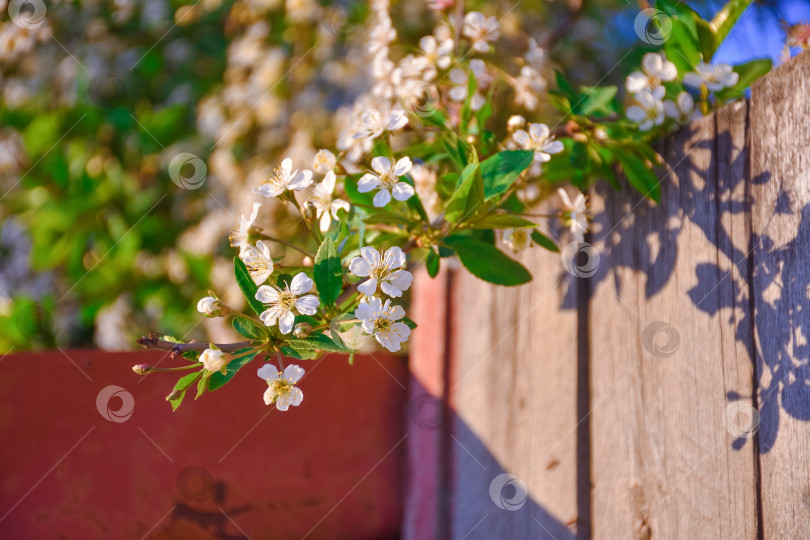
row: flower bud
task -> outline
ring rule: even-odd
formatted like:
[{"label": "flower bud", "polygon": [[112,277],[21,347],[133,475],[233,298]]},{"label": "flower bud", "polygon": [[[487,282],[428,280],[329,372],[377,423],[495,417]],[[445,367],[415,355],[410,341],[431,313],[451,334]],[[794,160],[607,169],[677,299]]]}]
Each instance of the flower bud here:
[{"label": "flower bud", "polygon": [[222,316],[223,312],[221,301],[213,297],[209,296],[200,299],[197,305],[198,311],[208,317],[217,317]]},{"label": "flower bud", "polygon": [[137,374],[142,375],[148,373],[153,370],[153,367],[149,365],[144,364],[140,364],[132,367],[133,371]]},{"label": "flower bud", "polygon": [[303,339],[309,336],[312,330],[312,326],[307,323],[299,323],[294,329],[293,333],[298,339]]},{"label": "flower bud", "polygon": [[315,220],[317,213],[317,209],[312,201],[308,201],[302,206],[302,211],[303,217],[309,221]]},{"label": "flower bud", "polygon": [[212,348],[207,348],[200,356],[199,361],[204,364],[205,369],[209,371],[214,372],[223,370],[232,357],[228,354],[224,353],[220,350]]},{"label": "flower bud", "polygon": [[304,256],[302,260],[302,265],[305,266],[313,266],[314,262],[312,258],[309,256]]},{"label": "flower bud", "polygon": [[601,127],[597,127],[594,131],[594,138],[599,141],[603,141],[607,139],[608,136],[606,131],[602,128]]},{"label": "flower bud", "polygon": [[521,128],[525,125],[526,121],[524,117],[520,115],[513,115],[508,118],[507,124],[507,128],[509,132],[511,132],[517,129]]}]

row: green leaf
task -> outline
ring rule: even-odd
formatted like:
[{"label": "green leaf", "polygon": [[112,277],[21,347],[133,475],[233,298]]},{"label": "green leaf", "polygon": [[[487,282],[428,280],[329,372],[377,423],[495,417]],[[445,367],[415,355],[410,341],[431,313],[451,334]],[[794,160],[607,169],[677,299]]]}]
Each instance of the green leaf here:
[{"label": "green leaf", "polygon": [[538,245],[550,251],[555,252],[560,252],[559,248],[553,240],[536,230],[531,232],[531,239]]},{"label": "green leaf", "polygon": [[402,322],[408,326],[411,330],[416,329],[418,325],[412,320],[411,319],[407,317],[403,317]]},{"label": "green leaf", "polygon": [[528,270],[518,262],[510,258],[492,244],[466,236],[454,235],[445,239],[444,243],[453,248],[464,266],[474,275],[485,281],[496,284],[509,286],[520,285],[531,281],[532,277]]},{"label": "green leaf", "polygon": [[759,59],[735,66],[733,69],[739,76],[738,82],[733,87],[724,89],[716,94],[719,99],[723,101],[740,97],[744,94],[746,89],[749,87],[759,78],[770,71],[772,67],[772,61],[769,59]]},{"label": "green leaf", "polygon": [[240,316],[236,316],[232,321],[232,325],[235,331],[245,338],[256,340],[262,340],[267,338],[267,333],[265,329],[258,326],[253,320]]},{"label": "green leaf", "polygon": [[210,379],[210,375],[209,377],[204,376],[198,381],[197,388],[197,393],[195,397],[195,400],[199,398],[207,389],[207,384]]},{"label": "green leaf", "polygon": [[434,249],[430,248],[427,255],[426,266],[428,273],[431,278],[435,278],[439,271],[440,267],[440,256]]},{"label": "green leaf", "polygon": [[331,239],[325,238],[316,255],[313,270],[313,278],[317,287],[320,300],[323,305],[331,308],[343,290],[343,270],[341,262],[334,244]]},{"label": "green leaf", "polygon": [[713,55],[719,45],[719,43],[709,23],[702,19],[698,18],[695,21],[697,37],[699,48],[705,62],[710,62]]},{"label": "green leaf", "polygon": [[458,186],[447,204],[445,215],[445,219],[451,223],[458,223],[473,216],[482,206],[484,202],[484,187],[481,175],[477,174],[478,168],[478,163],[469,163],[464,169],[459,177]]},{"label": "green leaf", "polygon": [[479,229],[494,229],[517,228],[529,227],[532,228],[537,226],[537,224],[522,217],[510,214],[492,214],[486,216],[472,224],[472,228]]},{"label": "green leaf", "polygon": [[615,154],[622,166],[625,176],[633,187],[644,196],[649,198],[660,204],[660,184],[656,175],[652,170],[648,168],[642,160],[633,154],[626,152],[616,152]]},{"label": "green leaf", "polygon": [[566,80],[563,74],[559,71],[555,69],[555,78],[557,87],[561,93],[571,101],[575,103],[578,99],[578,94],[571,84]]},{"label": "green leaf", "polygon": [[292,358],[300,360],[310,360],[318,358],[318,352],[314,350],[305,350],[297,351],[289,347],[283,346],[280,349],[281,353],[286,357]]},{"label": "green leaf", "polygon": [[179,396],[175,399],[170,400],[167,398],[175,412],[182,402],[185,395],[186,390],[196,382],[198,378],[202,377],[204,370],[205,369],[189,374],[179,379],[173,389],[172,394],[176,392],[180,392]]},{"label": "green leaf", "polygon": [[608,114],[612,111],[608,107],[611,103],[617,92],[617,86],[599,87],[588,87],[584,86],[580,87],[582,98],[574,105],[572,113],[579,115],[588,116],[598,112],[604,114]]},{"label": "green leaf", "polygon": [[671,18],[672,26],[671,33],[668,39],[664,45],[664,50],[668,60],[672,61],[676,66],[680,75],[693,71],[700,60],[701,56],[697,36],[682,19]]},{"label": "green leaf", "polygon": [[256,357],[257,353],[252,353],[243,357],[235,359],[228,363],[227,370],[225,374],[219,371],[212,373],[208,380],[208,390],[213,391],[220,388],[229,382],[238,371]]},{"label": "green leaf", "polygon": [[484,195],[486,199],[505,192],[509,189],[522,172],[531,166],[534,156],[534,152],[529,150],[506,150],[498,153],[481,162],[480,166],[484,189]]},{"label": "green leaf", "polygon": [[251,277],[243,261],[238,257],[233,257],[234,264],[235,276],[238,284],[249,305],[258,316],[266,310],[264,306],[255,296],[258,288]]},{"label": "green leaf", "polygon": [[342,347],[337,344],[328,336],[322,333],[313,333],[305,339],[288,339],[287,342],[290,348],[299,353],[315,351],[338,352],[352,352],[352,350],[346,347]]},{"label": "green leaf", "polygon": [[710,25],[715,37],[716,42],[718,45],[723,42],[728,34],[744,11],[746,10],[753,0],[730,0],[715,16]]}]

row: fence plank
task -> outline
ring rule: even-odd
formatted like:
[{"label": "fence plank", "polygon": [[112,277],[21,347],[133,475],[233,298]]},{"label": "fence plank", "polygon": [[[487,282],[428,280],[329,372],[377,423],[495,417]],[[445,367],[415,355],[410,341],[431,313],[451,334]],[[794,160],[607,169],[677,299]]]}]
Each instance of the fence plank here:
[{"label": "fence plank", "polygon": [[810,54],[805,53],[762,79],[752,88],[752,176],[755,180],[752,190],[753,200],[753,282],[761,427],[759,432],[762,485],[763,526],[766,538],[792,538],[807,537],[810,526],[810,430],[807,423],[810,419],[810,372],[808,366],[810,327],[810,303],[808,299],[810,278],[810,141]]},{"label": "fence plank", "polygon": [[715,117],[703,118],[674,136],[665,155],[670,171],[662,176],[662,204],[656,207],[627,191],[605,194],[597,189],[592,198],[595,223],[594,245],[601,255],[599,271],[593,276],[590,326],[593,483],[593,532],[595,538],[752,538],[756,536],[755,454],[753,441],[732,450],[734,438],[726,428],[727,394],[751,395],[753,366],[748,350],[751,340],[749,303],[737,301],[747,284],[747,253],[749,238],[745,208],[745,102]]},{"label": "fence plank", "polygon": [[[451,441],[452,479],[452,538],[574,538],[577,516],[577,314],[575,309],[558,311],[566,293],[569,301],[575,301],[569,280],[561,281],[562,270],[558,256],[538,249],[524,251],[519,258],[534,274],[534,282],[518,288],[497,287],[480,281],[464,271],[455,273],[452,306],[456,326],[453,338],[453,372],[450,399],[455,415]],[[511,500],[519,508],[514,511],[501,509],[493,499],[508,508]],[[529,492],[527,500],[517,491],[523,482]],[[502,474],[512,474],[519,478],[510,487],[505,484],[512,479]]]}]

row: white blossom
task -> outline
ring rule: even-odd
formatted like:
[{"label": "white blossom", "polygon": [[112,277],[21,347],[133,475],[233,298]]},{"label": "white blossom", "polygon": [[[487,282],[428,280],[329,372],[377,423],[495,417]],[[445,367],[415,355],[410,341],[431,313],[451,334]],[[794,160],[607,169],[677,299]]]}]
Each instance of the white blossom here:
[{"label": "white blossom", "polygon": [[558,193],[562,201],[562,223],[569,228],[575,239],[581,242],[584,238],[584,234],[588,229],[586,200],[584,195],[580,191],[572,202],[567,193],[564,189],[559,188]]},{"label": "white blossom", "polygon": [[409,271],[400,269],[406,264],[406,256],[402,249],[396,246],[389,248],[382,257],[380,252],[371,246],[361,248],[361,256],[353,258],[349,265],[350,271],[356,276],[370,278],[358,286],[358,291],[369,297],[375,294],[379,285],[383,293],[393,297],[401,297],[403,291],[408,289],[412,283],[413,277]]},{"label": "white blossom", "polygon": [[521,128],[525,126],[526,120],[524,116],[518,115],[513,115],[508,118],[507,124],[507,130],[511,132],[517,129]]},{"label": "white blossom", "polygon": [[517,253],[528,247],[531,243],[530,230],[523,228],[519,228],[515,229],[505,229],[503,233],[503,242],[512,249],[514,253]]},{"label": "white blossom", "polygon": [[310,170],[302,170],[300,171],[292,169],[292,160],[289,158],[285,158],[276,170],[273,175],[253,191],[267,197],[277,197],[287,190],[300,190],[305,188],[311,184],[313,175]]},{"label": "white blossom", "polygon": [[720,63],[713,66],[704,62],[700,62],[696,68],[696,72],[688,73],[684,75],[683,80],[684,84],[691,87],[698,88],[705,84],[709,91],[716,92],[728,87],[732,87],[737,84],[740,75],[734,72],[732,66],[726,63]]},{"label": "white blossom", "polygon": [[533,123],[529,125],[529,132],[521,129],[515,131],[512,137],[516,143],[526,150],[534,150],[534,163],[543,163],[548,162],[551,158],[550,154],[561,153],[564,149],[562,142],[555,140],[546,124]]},{"label": "white blossom", "polygon": [[337,213],[339,209],[350,210],[350,206],[348,202],[344,200],[334,198],[334,191],[336,183],[336,177],[333,171],[329,171],[321,182],[313,187],[307,194],[306,198],[313,203],[316,209],[316,216],[319,220],[319,225],[322,232],[328,231],[332,219],[339,220]]},{"label": "white blossom", "polygon": [[238,247],[240,250],[240,254],[246,250],[249,244],[248,241],[248,237],[255,221],[256,220],[261,203],[254,203],[252,212],[248,218],[245,218],[244,214],[242,214],[238,225],[234,227],[229,235],[230,245],[233,247]]},{"label": "white blossom", "polygon": [[231,356],[218,349],[214,349],[208,348],[202,352],[199,358],[199,362],[203,363],[205,369],[211,372],[215,372],[220,371],[224,373],[226,371],[226,367],[231,358]]},{"label": "white blossom", "polygon": [[473,11],[466,14],[464,18],[463,35],[471,41],[472,49],[477,52],[484,53],[489,52],[489,42],[496,40],[500,34],[499,23],[495,17],[485,17],[482,13]]},{"label": "white blossom", "polygon": [[[492,80],[486,68],[486,64],[481,59],[474,59],[469,61],[469,67],[475,77],[476,85],[476,90],[470,100],[470,106],[473,111],[480,110],[486,102],[486,98],[477,90],[488,87]],[[449,79],[456,85],[450,89],[448,94],[451,100],[459,102],[467,100],[469,75],[465,71],[460,68],[453,68],[449,74]]]},{"label": "white blossom", "polygon": [[418,42],[428,65],[424,69],[423,76],[426,81],[434,79],[437,74],[437,69],[445,69],[449,67],[451,63],[451,56],[454,47],[454,43],[452,39],[447,39],[440,42],[432,35],[422,37]]},{"label": "white blossom", "polygon": [[248,246],[247,249],[240,254],[240,258],[245,264],[251,277],[256,285],[260,285],[266,281],[269,276],[273,273],[274,267],[269,246],[259,239],[255,246]]},{"label": "white blossom", "polygon": [[[635,94],[644,90],[649,90],[655,93],[659,92],[661,97],[663,97],[663,90],[662,83],[672,81],[677,78],[677,69],[674,63],[667,60],[665,55],[662,51],[661,53],[649,53],[645,54],[642,60],[642,71],[634,71],[627,77],[625,85],[628,92]],[[662,90],[655,90],[660,87]]]},{"label": "white blossom", "polygon": [[353,136],[356,138],[375,138],[381,135],[385,131],[396,131],[408,124],[408,119],[404,110],[400,107],[395,107],[385,111],[381,111],[374,109],[369,110],[363,113],[361,117],[362,128]]},{"label": "white blossom", "polygon": [[666,115],[680,123],[685,124],[700,116],[699,112],[696,108],[692,96],[687,92],[684,91],[679,93],[675,101],[669,100],[665,100],[663,104]]},{"label": "white blossom", "polygon": [[280,411],[287,411],[290,406],[299,406],[303,399],[303,392],[295,385],[305,374],[304,369],[296,365],[289,365],[284,369],[283,373],[277,370],[276,366],[272,364],[266,364],[257,370],[257,375],[268,383],[268,388],[265,392],[263,398],[266,405],[269,405],[275,402],[276,408]]},{"label": "white blossom", "polygon": [[380,189],[373,199],[374,207],[385,207],[392,197],[399,201],[404,201],[414,195],[414,187],[404,182],[400,182],[398,178],[408,173],[412,167],[412,163],[409,157],[403,157],[394,164],[391,160],[385,157],[377,156],[371,160],[371,166],[375,173],[367,173],[358,180],[358,191],[362,193],[368,192],[374,189]]},{"label": "white blossom", "polygon": [[337,160],[334,154],[330,151],[325,149],[320,149],[316,154],[313,160],[313,171],[319,174],[325,174],[334,170],[337,163]]},{"label": "white blossom", "polygon": [[390,351],[395,352],[400,350],[402,342],[406,341],[410,335],[410,328],[402,322],[396,322],[405,316],[405,310],[399,305],[391,306],[391,300],[386,300],[384,304],[377,296],[362,300],[355,312],[355,316],[361,320],[361,326],[364,332],[374,336],[378,343]]},{"label": "white blossom", "polygon": [[266,326],[273,326],[278,322],[279,331],[283,334],[289,334],[293,327],[295,316],[293,309],[304,315],[315,315],[320,300],[314,295],[304,295],[312,289],[314,282],[302,272],[296,275],[284,290],[274,286],[266,285],[259,287],[255,295],[256,299],[270,307],[261,314],[260,318]]},{"label": "white blossom", "polygon": [[660,98],[655,95],[649,90],[644,90],[635,95],[637,105],[633,105],[627,108],[626,113],[627,118],[639,125],[639,129],[643,131],[648,131],[654,126],[658,126],[662,124],[665,118],[663,104]]}]

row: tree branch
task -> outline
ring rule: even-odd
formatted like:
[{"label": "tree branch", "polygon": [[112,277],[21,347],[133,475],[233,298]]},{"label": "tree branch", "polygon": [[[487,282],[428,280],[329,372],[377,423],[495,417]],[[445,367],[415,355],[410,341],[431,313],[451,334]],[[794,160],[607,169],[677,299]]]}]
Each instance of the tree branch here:
[{"label": "tree branch", "polygon": [[[139,337],[137,342],[147,349],[157,349],[171,351],[171,357],[175,358],[188,351],[201,351],[210,348],[210,343],[192,341],[188,343],[176,343],[162,339],[156,334],[152,333],[148,336]],[[252,346],[252,340],[233,343],[215,344],[221,351],[228,353],[232,353],[238,350]]]}]

